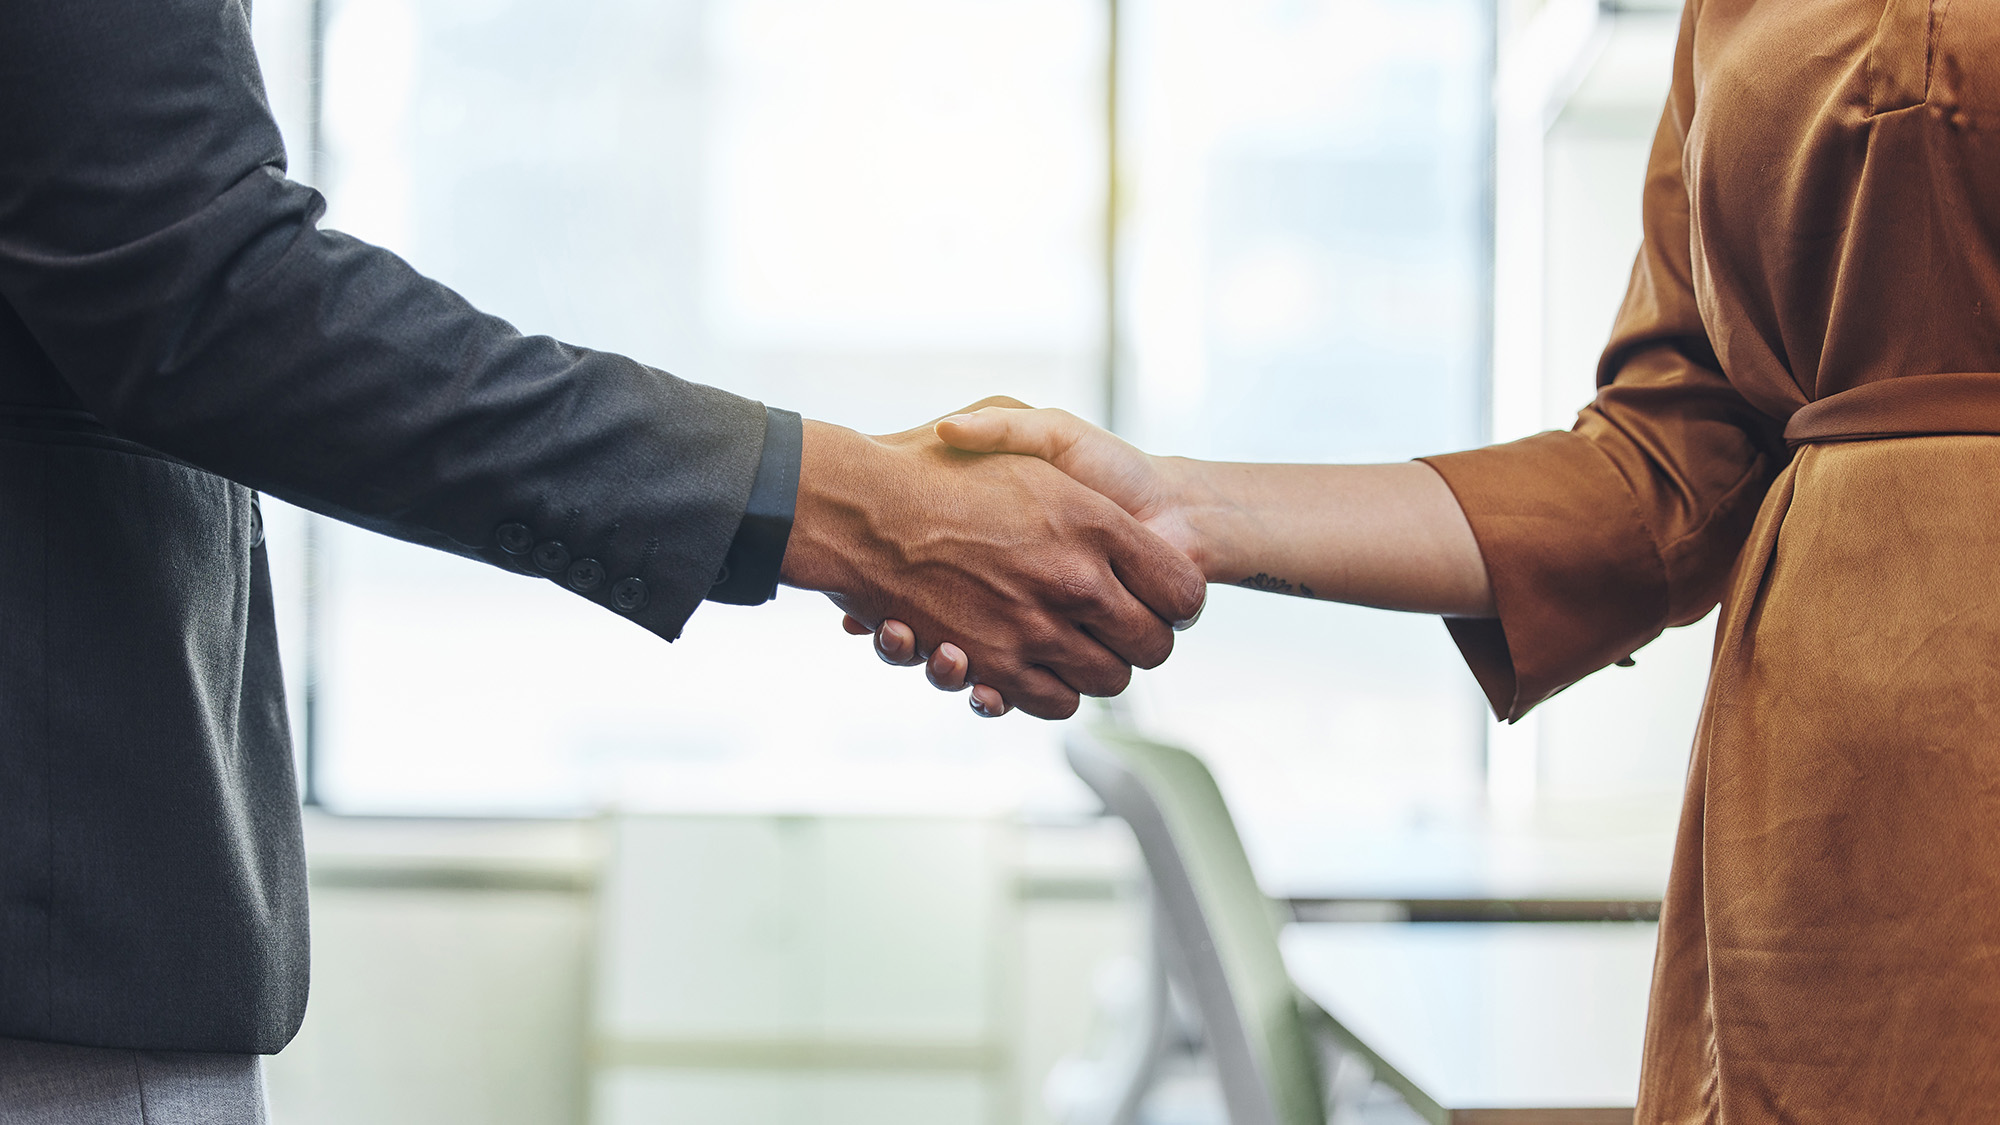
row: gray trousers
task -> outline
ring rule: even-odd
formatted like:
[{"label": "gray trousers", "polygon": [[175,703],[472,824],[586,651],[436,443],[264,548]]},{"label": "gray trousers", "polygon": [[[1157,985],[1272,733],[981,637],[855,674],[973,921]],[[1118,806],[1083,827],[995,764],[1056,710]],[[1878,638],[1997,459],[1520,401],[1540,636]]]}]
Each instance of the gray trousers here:
[{"label": "gray trousers", "polygon": [[8,1125],[267,1125],[260,1059],[256,1055],[108,1049],[0,1038],[0,1121]]}]

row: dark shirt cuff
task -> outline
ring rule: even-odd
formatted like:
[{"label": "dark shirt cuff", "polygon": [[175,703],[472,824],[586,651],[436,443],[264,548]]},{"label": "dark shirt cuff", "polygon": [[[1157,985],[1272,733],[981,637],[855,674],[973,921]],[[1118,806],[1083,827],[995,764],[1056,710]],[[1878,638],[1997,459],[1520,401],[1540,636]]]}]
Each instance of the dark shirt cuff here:
[{"label": "dark shirt cuff", "polygon": [[794,519],[802,446],[802,419],[798,413],[768,407],[763,448],[746,511],[706,600],[731,604],[758,605],[773,598]]}]

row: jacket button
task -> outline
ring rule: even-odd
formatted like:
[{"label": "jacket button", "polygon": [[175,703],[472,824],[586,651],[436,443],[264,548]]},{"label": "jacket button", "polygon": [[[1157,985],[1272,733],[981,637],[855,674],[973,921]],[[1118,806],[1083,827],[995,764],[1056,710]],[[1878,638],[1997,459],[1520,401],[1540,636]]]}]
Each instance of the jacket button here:
[{"label": "jacket button", "polygon": [[500,525],[496,533],[498,544],[505,553],[516,556],[525,555],[532,549],[534,541],[531,530],[523,523],[514,522]]},{"label": "jacket button", "polygon": [[633,613],[643,608],[648,602],[648,591],[644,581],[634,577],[621,580],[612,587],[611,594],[613,605],[620,613]]},{"label": "jacket button", "polygon": [[588,592],[598,587],[603,581],[605,573],[601,564],[595,559],[586,558],[575,561],[568,569],[566,578],[569,586],[577,592]]},{"label": "jacket button", "polygon": [[532,558],[537,568],[550,575],[555,575],[563,573],[571,562],[571,554],[562,542],[550,539],[535,546]]}]

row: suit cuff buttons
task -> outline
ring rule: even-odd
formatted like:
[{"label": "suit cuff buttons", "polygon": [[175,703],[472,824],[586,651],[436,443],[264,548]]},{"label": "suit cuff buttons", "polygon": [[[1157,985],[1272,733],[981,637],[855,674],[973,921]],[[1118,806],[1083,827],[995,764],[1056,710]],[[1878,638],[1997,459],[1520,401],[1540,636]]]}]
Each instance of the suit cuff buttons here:
[{"label": "suit cuff buttons", "polygon": [[[501,551],[524,567],[529,567],[581,594],[591,595],[605,585],[608,575],[602,563],[594,558],[573,559],[571,550],[560,540],[537,541],[528,524],[516,521],[500,525],[495,531],[495,542]],[[612,608],[626,615],[640,612],[650,601],[647,585],[638,577],[627,577],[611,585],[609,601]]]}]

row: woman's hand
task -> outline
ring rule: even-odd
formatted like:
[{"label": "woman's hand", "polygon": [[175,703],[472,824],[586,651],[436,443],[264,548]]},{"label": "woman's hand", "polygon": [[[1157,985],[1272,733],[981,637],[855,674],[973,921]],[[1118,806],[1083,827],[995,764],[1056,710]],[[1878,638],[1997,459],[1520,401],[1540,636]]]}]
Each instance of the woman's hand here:
[{"label": "woman's hand", "polygon": [[1200,565],[1203,561],[1203,547],[1190,520],[1191,495],[1195,482],[1189,461],[1148,455],[1115,435],[1064,410],[989,405],[979,410],[943,418],[934,425],[937,436],[946,444],[966,452],[1019,454],[1043,459],[1088,488],[1105,496]]},{"label": "woman's hand", "polygon": [[[949,642],[940,643],[927,660],[918,654],[914,632],[903,622],[888,619],[874,634],[877,655],[886,663],[897,666],[925,665],[927,678],[939,690],[954,692],[963,690],[969,685],[969,661],[962,650]],[[1005,714],[1010,708],[998,690],[990,685],[973,685],[969,701],[976,714],[991,718]],[[866,624],[851,616],[844,616],[843,628],[853,635],[868,635],[871,631]]]}]

